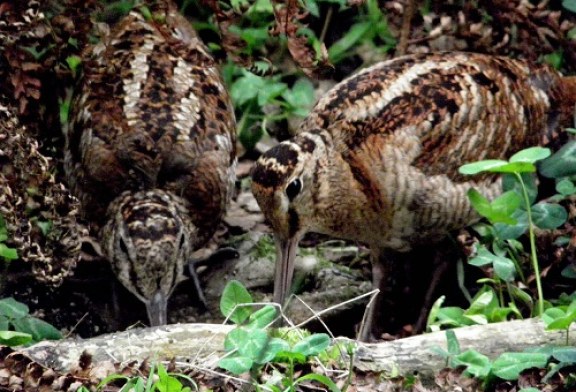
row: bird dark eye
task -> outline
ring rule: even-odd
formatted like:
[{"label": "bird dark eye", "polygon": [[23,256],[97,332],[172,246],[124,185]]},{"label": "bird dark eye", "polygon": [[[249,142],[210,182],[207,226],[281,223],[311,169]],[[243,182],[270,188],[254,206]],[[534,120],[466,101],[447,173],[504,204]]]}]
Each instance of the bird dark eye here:
[{"label": "bird dark eye", "polygon": [[298,195],[302,188],[302,184],[301,180],[297,178],[289,184],[286,188],[286,194],[289,200],[291,201]]}]

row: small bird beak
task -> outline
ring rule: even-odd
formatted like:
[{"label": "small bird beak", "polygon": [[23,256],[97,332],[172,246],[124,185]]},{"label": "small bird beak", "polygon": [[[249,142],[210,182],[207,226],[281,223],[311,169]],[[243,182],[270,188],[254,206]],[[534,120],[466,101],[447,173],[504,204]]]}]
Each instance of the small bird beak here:
[{"label": "small bird beak", "polygon": [[293,277],[295,259],[297,247],[299,240],[299,236],[295,236],[286,240],[275,237],[277,252],[277,257],[275,267],[275,275],[273,301],[283,306],[287,296],[289,294]]},{"label": "small bird beak", "polygon": [[166,295],[160,291],[157,291],[152,298],[146,305],[149,321],[151,326],[158,326],[167,324],[167,301],[168,299]]}]

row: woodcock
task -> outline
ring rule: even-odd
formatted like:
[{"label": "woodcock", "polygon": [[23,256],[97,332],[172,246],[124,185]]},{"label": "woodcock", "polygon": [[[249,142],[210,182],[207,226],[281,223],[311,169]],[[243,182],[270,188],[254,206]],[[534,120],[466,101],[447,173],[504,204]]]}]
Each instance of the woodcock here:
[{"label": "woodcock", "polygon": [[[260,156],[252,173],[252,191],[274,231],[277,247],[274,302],[284,303],[292,281],[297,244],[306,232],[316,232],[365,243],[371,248],[373,284],[383,292],[390,255],[411,251],[414,246],[439,241],[450,231],[471,224],[480,217],[473,211],[466,193],[473,186],[491,199],[500,192],[500,182],[494,177],[471,178],[460,175],[457,169],[463,164],[489,158],[503,159],[524,148],[561,139],[563,128],[572,124],[576,94],[576,78],[563,77],[551,68],[502,57],[458,52],[410,55],[379,63],[361,71],[338,84],[323,97],[304,121],[293,139],[281,143]],[[381,295],[368,312],[367,323],[359,338],[367,340],[378,324],[377,313]]]},{"label": "woodcock", "polygon": [[233,189],[236,154],[235,120],[229,97],[213,60],[187,20],[177,13],[175,5],[165,1],[149,8],[153,16],[148,21],[137,10],[124,17],[100,43],[88,49],[84,61],[84,74],[72,108],[71,121],[66,137],[65,169],[72,190],[80,198],[85,216],[100,230],[102,248],[120,282],[145,304],[151,325],[161,325],[167,323],[167,301],[178,282],[182,280],[184,267],[191,259],[191,253],[211,238],[222,216]]}]

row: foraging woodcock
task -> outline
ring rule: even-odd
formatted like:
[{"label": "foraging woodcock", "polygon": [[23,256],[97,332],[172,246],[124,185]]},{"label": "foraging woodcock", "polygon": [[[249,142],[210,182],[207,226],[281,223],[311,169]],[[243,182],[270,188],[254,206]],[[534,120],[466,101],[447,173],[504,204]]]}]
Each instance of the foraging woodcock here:
[{"label": "foraging woodcock", "polygon": [[81,201],[86,218],[100,230],[102,248],[120,282],[145,304],[151,325],[161,325],[167,323],[167,301],[178,282],[183,280],[184,265],[191,260],[192,252],[206,243],[217,228],[232,192],[235,178],[236,148],[235,121],[231,103],[213,59],[186,19],[178,14],[176,6],[165,0],[147,8],[153,16],[146,18],[135,10],[123,18],[105,37],[102,42],[89,48],[83,60],[84,72],[78,93],[72,105],[70,125],[66,133],[65,167],[70,186]]},{"label": "foraging woodcock", "polygon": [[[316,232],[365,243],[371,248],[373,285],[383,291],[390,255],[407,252],[417,245],[433,243],[445,237],[449,231],[467,226],[479,219],[466,196],[472,186],[491,199],[500,192],[500,181],[494,177],[463,177],[457,170],[463,164],[489,158],[503,159],[522,149],[563,138],[562,128],[572,124],[576,94],[576,78],[564,77],[549,67],[506,58],[470,53],[442,53],[409,55],[382,62],[363,70],[339,83],[322,98],[301,125],[295,137],[270,149],[259,158],[252,172],[252,190],[262,210],[273,229],[277,246],[274,301],[283,304],[291,285],[298,242],[306,232]],[[378,324],[377,313],[381,295],[368,312],[367,324],[359,336],[366,341]]]}]

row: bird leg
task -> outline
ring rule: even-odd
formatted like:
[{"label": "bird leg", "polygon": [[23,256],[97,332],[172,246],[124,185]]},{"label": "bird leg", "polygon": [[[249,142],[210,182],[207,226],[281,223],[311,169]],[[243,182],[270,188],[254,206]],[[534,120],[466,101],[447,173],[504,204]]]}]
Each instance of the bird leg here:
[{"label": "bird leg", "polygon": [[427,320],[434,297],[434,295],[440,283],[450,264],[450,260],[446,257],[446,253],[436,249],[434,257],[434,265],[431,282],[426,292],[419,316],[413,331],[416,334],[423,332],[426,327]]},{"label": "bird leg", "polygon": [[390,281],[394,276],[394,256],[390,254],[385,254],[376,250],[372,250],[371,254],[372,274],[372,283],[374,289],[379,289],[379,292],[366,309],[366,313],[359,334],[358,339],[362,341],[375,341],[380,334],[382,327],[379,322],[383,319],[383,309],[387,301],[386,294],[390,292],[391,288],[394,284]]},{"label": "bird leg", "polygon": [[207,303],[196,269],[197,267],[202,266],[210,265],[215,263],[219,263],[238,258],[240,254],[233,248],[229,247],[225,247],[217,250],[205,258],[193,260],[189,261],[187,271],[184,273],[191,279],[195,289],[196,297],[204,311],[208,309]]}]

